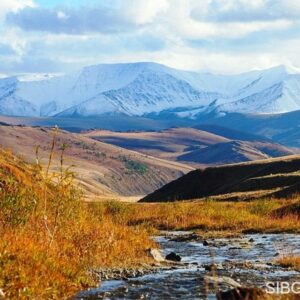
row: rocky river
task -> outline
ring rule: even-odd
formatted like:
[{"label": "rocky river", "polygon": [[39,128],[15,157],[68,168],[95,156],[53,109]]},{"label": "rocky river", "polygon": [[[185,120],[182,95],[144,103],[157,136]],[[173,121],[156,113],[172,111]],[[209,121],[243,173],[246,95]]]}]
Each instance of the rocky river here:
[{"label": "rocky river", "polygon": [[279,267],[274,262],[282,255],[300,255],[300,235],[292,234],[251,234],[227,238],[218,238],[204,239],[190,232],[164,232],[159,236],[155,238],[160,246],[163,256],[173,252],[182,257],[181,262],[169,267],[150,274],[118,280],[104,280],[98,288],[80,292],[75,299],[91,300],[98,299],[199,299],[216,299],[216,290],[226,290],[238,286],[253,286],[265,288],[268,283],[276,284],[276,282],[300,282],[300,272]]}]

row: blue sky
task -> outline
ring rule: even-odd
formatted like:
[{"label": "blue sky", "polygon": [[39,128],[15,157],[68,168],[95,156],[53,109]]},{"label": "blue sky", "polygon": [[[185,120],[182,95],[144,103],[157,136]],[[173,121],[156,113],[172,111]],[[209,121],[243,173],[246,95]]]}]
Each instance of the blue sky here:
[{"label": "blue sky", "polygon": [[71,71],[86,65],[105,63],[152,61],[183,69],[222,73],[236,73],[256,69],[268,68],[279,64],[300,67],[300,4],[300,0],[125,0],[0,0],[0,74],[35,73],[57,73]]}]

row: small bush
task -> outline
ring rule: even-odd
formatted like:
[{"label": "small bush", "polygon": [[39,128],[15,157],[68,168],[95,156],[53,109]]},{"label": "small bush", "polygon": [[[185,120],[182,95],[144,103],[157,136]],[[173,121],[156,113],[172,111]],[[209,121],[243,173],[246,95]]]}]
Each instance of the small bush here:
[{"label": "small bush", "polygon": [[250,208],[250,212],[256,215],[267,215],[271,213],[278,205],[277,206],[276,202],[272,201],[269,199],[264,199],[262,200],[257,200],[253,202]]},{"label": "small bush", "polygon": [[124,162],[126,168],[132,172],[142,175],[144,175],[148,170],[148,166],[138,161],[133,160],[125,156],[120,156],[119,159],[123,162]]}]

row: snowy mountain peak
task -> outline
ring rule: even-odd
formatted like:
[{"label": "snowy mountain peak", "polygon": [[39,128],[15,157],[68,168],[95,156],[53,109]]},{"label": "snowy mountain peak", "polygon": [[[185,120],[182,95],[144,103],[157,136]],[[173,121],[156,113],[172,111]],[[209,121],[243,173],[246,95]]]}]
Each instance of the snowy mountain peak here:
[{"label": "snowy mountain peak", "polygon": [[177,70],[160,64],[149,62],[138,62],[138,63],[104,64],[89,66],[71,74],[52,77],[44,75],[39,77],[28,77],[24,80],[20,80],[16,77],[0,79],[0,113],[10,115],[42,116],[71,115],[85,116],[120,113],[139,116],[153,114],[170,113],[177,117],[192,118],[213,111],[221,113],[225,112],[262,113],[277,113],[296,110],[300,110],[300,70],[294,67],[278,66],[265,70],[253,71],[237,75],[218,75]]}]

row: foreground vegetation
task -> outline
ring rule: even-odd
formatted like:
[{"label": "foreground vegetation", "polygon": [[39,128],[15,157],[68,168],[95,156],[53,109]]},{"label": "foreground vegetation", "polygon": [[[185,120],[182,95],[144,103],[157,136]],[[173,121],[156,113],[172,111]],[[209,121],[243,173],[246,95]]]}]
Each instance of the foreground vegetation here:
[{"label": "foreground vegetation", "polygon": [[[44,168],[39,164],[38,151],[36,164],[30,165],[8,151],[0,149],[0,288],[8,299],[64,299],[80,290],[97,283],[88,271],[93,268],[104,267],[132,267],[151,262],[147,249],[155,246],[150,236],[159,230],[197,230],[202,233],[217,234],[252,232],[300,232],[299,201],[297,197],[291,200],[275,200],[269,199],[252,202],[215,202],[211,201],[150,204],[130,204],[116,202],[84,203],[81,199],[81,194],[74,184],[74,174],[68,169],[64,168],[63,156],[65,147],[61,144],[59,156],[60,166],[55,172],[51,169],[56,141],[56,132],[49,157],[48,165]],[[299,259],[288,260],[282,261],[284,265],[296,264],[299,268]]]},{"label": "foreground vegetation", "polygon": [[138,226],[125,226],[119,222],[114,205],[107,205],[96,210],[81,201],[81,194],[74,185],[72,173],[63,167],[63,146],[60,153],[61,167],[55,172],[50,171],[56,139],[54,138],[48,166],[44,169],[39,165],[38,157],[36,165],[29,165],[7,151],[0,150],[0,288],[7,299],[65,299],[74,294],[80,289],[96,284],[96,280],[89,274],[88,270],[94,267],[117,267],[137,266],[150,260],[146,250],[154,245],[145,229]]}]

